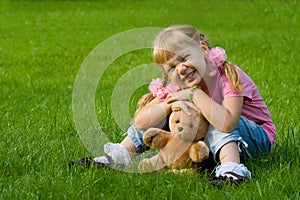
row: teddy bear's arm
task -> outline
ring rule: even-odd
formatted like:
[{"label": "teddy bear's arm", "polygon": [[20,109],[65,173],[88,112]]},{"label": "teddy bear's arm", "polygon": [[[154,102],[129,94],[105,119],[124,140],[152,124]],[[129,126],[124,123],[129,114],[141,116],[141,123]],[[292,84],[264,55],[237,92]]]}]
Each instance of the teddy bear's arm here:
[{"label": "teddy bear's arm", "polygon": [[165,131],[157,128],[150,128],[145,132],[143,137],[144,143],[148,146],[152,148],[160,148],[164,147],[170,138],[170,132]]}]

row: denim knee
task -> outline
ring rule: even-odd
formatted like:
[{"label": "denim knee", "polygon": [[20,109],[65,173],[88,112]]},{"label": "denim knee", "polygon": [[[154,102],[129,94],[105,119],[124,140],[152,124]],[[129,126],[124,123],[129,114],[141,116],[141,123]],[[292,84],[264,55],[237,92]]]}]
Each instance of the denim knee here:
[{"label": "denim knee", "polygon": [[265,130],[259,125],[243,116],[242,115],[239,121],[237,129],[240,135],[243,139],[243,140],[247,142],[248,146],[249,147],[245,149],[245,151],[249,157],[256,157],[262,154],[268,154],[270,151],[271,147],[271,143]]},{"label": "denim knee", "polygon": [[217,155],[220,149],[226,144],[233,141],[238,141],[240,136],[239,135],[236,130],[230,133],[225,133],[221,132],[216,129],[211,125],[210,125],[204,141],[208,146],[212,154],[215,161],[218,162],[219,158],[217,158]]},{"label": "denim knee", "polygon": [[237,142],[238,146],[239,152],[245,152],[248,157],[255,157],[261,154],[266,154],[270,152],[270,146],[271,144],[266,133],[263,128],[259,125],[252,121],[247,119],[245,116],[241,116],[238,122],[237,126],[235,130],[229,133],[224,133],[217,130],[212,126],[210,125],[206,136],[205,141],[212,153],[216,162],[218,161],[217,155],[220,149],[226,144],[233,141]]}]

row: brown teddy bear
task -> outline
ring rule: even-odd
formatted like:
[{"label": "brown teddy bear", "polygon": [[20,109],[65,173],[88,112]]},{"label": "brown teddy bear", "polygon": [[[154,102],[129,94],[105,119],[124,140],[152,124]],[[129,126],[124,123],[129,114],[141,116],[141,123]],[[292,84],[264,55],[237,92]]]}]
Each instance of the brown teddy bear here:
[{"label": "brown teddy bear", "polygon": [[[139,170],[143,172],[158,170],[162,169],[166,167],[171,168],[173,171],[194,168],[200,163],[207,159],[209,155],[209,150],[206,144],[202,141],[204,138],[208,129],[209,124],[202,114],[193,109],[189,109],[191,116],[184,112],[181,106],[183,102],[178,101],[172,104],[172,112],[169,119],[170,132],[155,128],[149,128],[144,134],[143,139],[146,145],[152,148],[159,148],[160,150],[155,156],[142,160],[139,164]],[[192,102],[184,102],[188,104]]]}]

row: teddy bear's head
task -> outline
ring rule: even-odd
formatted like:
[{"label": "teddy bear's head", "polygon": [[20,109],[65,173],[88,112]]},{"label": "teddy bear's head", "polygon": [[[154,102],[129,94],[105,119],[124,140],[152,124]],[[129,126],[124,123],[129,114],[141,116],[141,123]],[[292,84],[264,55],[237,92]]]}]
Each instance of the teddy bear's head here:
[{"label": "teddy bear's head", "polygon": [[198,141],[204,138],[208,129],[209,124],[202,114],[193,109],[189,109],[191,115],[189,115],[184,111],[182,109],[179,103],[173,103],[172,108],[172,112],[170,116],[169,123],[170,130],[172,134],[178,137],[183,140],[188,141]]}]

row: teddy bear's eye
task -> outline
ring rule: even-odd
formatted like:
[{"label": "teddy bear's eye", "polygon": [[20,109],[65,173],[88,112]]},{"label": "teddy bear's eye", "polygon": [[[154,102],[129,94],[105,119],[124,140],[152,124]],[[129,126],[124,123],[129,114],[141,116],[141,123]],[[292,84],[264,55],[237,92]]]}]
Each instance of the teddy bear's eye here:
[{"label": "teddy bear's eye", "polygon": [[180,121],[178,118],[175,122],[175,123],[179,123]]}]

